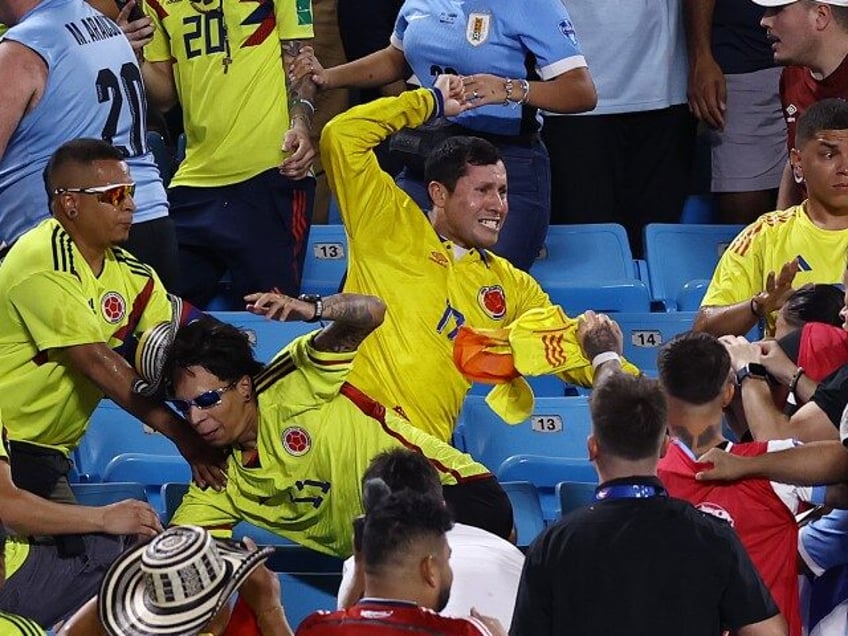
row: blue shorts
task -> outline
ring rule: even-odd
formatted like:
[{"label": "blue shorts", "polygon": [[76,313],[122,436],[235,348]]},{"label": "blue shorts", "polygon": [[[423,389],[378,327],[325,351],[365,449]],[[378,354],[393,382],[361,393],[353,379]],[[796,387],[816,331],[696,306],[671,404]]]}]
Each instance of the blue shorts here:
[{"label": "blue shorts", "polygon": [[240,301],[244,294],[277,288],[288,295],[297,296],[299,290],[315,192],[315,180],[311,177],[296,181],[283,177],[276,167],[240,183],[216,187],[177,186],[170,190],[171,217],[174,221],[179,247],[181,283],[180,295],[202,309],[218,291],[218,282],[227,271],[231,275],[232,296]]}]

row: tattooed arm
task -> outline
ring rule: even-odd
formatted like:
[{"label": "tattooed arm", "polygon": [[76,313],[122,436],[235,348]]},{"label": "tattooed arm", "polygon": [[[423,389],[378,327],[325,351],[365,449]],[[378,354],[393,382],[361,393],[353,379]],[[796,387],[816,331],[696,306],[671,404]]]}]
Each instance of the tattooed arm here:
[{"label": "tattooed arm", "polygon": [[[592,311],[587,311],[580,317],[577,335],[578,340],[586,358],[591,361],[599,354],[610,352],[621,355],[623,351],[623,336],[618,324],[604,314],[597,314]],[[613,358],[602,363],[595,369],[593,383],[595,387],[603,382],[610,374],[621,370],[620,360]]]},{"label": "tattooed arm", "polygon": [[[318,350],[338,353],[356,350],[364,339],[383,322],[386,307],[382,300],[374,296],[346,293],[341,293],[322,298],[322,320],[334,321],[314,338],[313,345]],[[245,296],[248,311],[281,321],[310,320],[315,317],[317,309],[313,303],[276,293],[256,293]]]},{"label": "tattooed arm", "polygon": [[286,87],[290,124],[283,140],[283,158],[280,168],[282,174],[294,180],[302,179],[308,175],[316,153],[310,138],[312,122],[315,111],[314,101],[317,90],[310,76],[296,78],[287,71],[293,64],[304,43],[300,40],[281,40],[283,73],[286,79]]}]

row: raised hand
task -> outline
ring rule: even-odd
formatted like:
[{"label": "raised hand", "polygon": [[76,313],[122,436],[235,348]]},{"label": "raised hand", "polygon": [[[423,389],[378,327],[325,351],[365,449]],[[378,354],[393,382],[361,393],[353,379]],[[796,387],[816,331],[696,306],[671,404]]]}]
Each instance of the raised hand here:
[{"label": "raised hand", "polygon": [[605,314],[597,314],[589,309],[578,320],[577,339],[586,357],[591,360],[598,354],[611,351],[621,355],[623,351],[623,336],[619,325]]},{"label": "raised hand", "polygon": [[317,58],[312,47],[308,45],[304,45],[289,68],[289,77],[291,81],[297,82],[306,77],[312,80],[312,81],[319,90],[325,90],[331,88],[328,84],[326,71]]},{"label": "raised hand", "polygon": [[310,320],[315,316],[316,308],[315,304],[297,299],[280,293],[272,292],[261,293],[257,292],[245,296],[246,310],[257,315],[262,315],[270,319],[282,321],[289,321]]},{"label": "raised hand", "polygon": [[153,40],[154,28],[150,17],[144,16],[131,21],[130,14],[137,5],[137,0],[129,0],[123,7],[116,18],[116,22],[123,32],[129,41],[134,51],[138,54],[143,48],[147,44]]}]

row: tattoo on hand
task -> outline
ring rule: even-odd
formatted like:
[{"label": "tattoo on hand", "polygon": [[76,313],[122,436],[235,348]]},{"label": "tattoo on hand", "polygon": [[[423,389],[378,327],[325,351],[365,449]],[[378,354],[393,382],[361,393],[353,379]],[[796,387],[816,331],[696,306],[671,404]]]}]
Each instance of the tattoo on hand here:
[{"label": "tattoo on hand", "polygon": [[591,360],[597,355],[604,352],[611,351],[619,352],[620,346],[617,338],[612,328],[608,325],[600,325],[585,334],[582,345],[587,358]]}]

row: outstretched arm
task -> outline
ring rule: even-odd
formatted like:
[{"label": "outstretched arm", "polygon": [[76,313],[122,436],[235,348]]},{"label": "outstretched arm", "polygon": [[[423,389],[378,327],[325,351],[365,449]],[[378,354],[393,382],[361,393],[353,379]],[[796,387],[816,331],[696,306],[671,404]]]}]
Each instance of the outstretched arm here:
[{"label": "outstretched arm", "polygon": [[139,534],[152,537],[162,530],[157,513],[145,501],[127,500],[106,506],[94,507],[57,503],[42,498],[16,487],[12,479],[10,465],[5,461],[0,459],[0,519],[4,525],[19,535],[53,535],[75,533]]},{"label": "outstretched arm", "polygon": [[222,453],[209,447],[187,424],[155,397],[145,397],[135,394],[132,390],[133,383],[138,379],[138,375],[125,359],[102,342],[70,346],[64,349],[73,367],[98,387],[104,394],[126,410],[173,441],[187,461],[191,464],[195,481],[202,487],[209,485],[223,487],[227,481],[222,469],[225,464],[225,458]]},{"label": "outstretched arm", "polygon": [[[321,319],[333,322],[315,337],[313,344],[316,350],[341,353],[356,350],[364,339],[383,322],[386,307],[382,300],[374,296],[344,293],[339,293],[322,299]],[[318,310],[316,304],[277,293],[256,293],[245,296],[248,311],[281,321],[314,320]]]},{"label": "outstretched arm", "polygon": [[604,382],[611,374],[621,371],[620,357],[623,351],[623,336],[619,326],[605,314],[597,314],[591,310],[586,312],[580,317],[577,335],[578,340],[586,358],[592,361],[595,368],[593,386],[597,386]]}]

